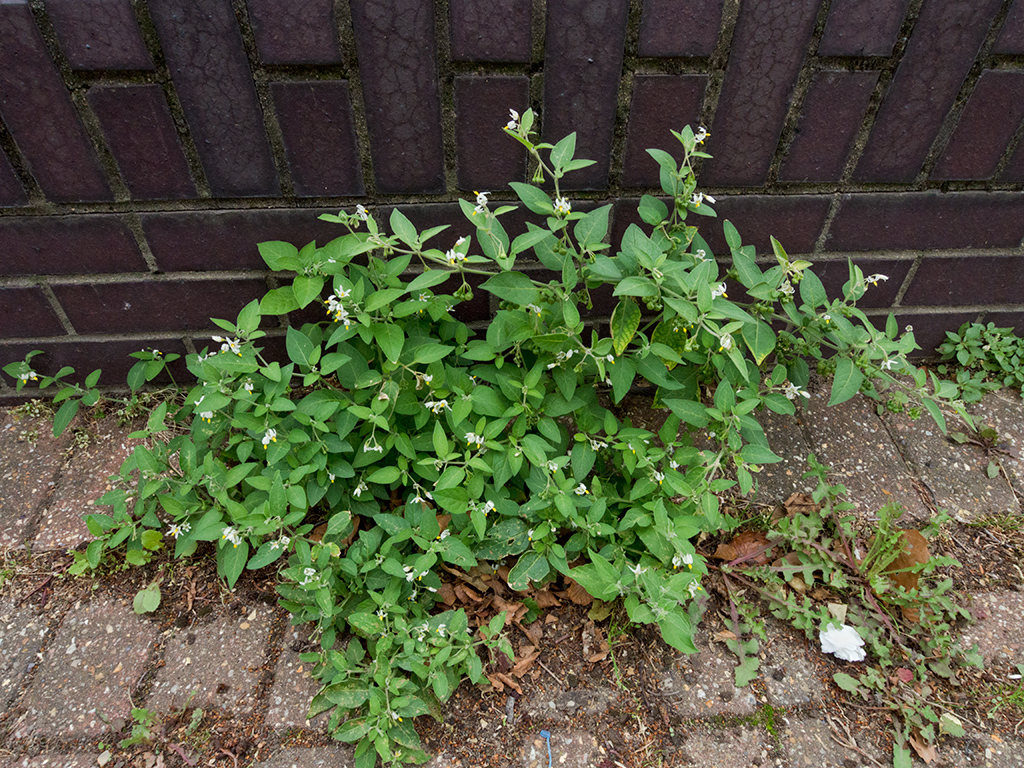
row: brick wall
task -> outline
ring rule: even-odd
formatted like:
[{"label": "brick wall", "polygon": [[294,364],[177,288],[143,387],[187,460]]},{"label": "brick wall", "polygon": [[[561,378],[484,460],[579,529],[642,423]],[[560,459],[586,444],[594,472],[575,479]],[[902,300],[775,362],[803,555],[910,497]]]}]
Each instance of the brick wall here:
[{"label": "brick wall", "polygon": [[[459,221],[455,199],[481,188],[502,200],[507,183],[527,174],[524,155],[500,131],[510,109],[535,108],[549,141],[577,129],[579,153],[598,162],[568,180],[576,207],[615,200],[615,232],[623,231],[642,192],[657,188],[657,169],[644,148],[674,149],[667,129],[702,122],[712,133],[699,182],[719,199],[718,210],[764,253],[770,235],[819,264],[827,286],[839,289],[848,257],[892,278],[867,299],[880,317],[893,308],[928,350],[963,320],[987,319],[1024,329],[1024,0],[100,0],[1,0],[0,5],[0,364],[42,347],[48,353],[40,369],[104,367],[115,382],[129,366],[124,354],[147,345],[181,353],[206,344],[212,312],[229,317],[268,286],[255,244],[263,240],[326,241],[337,233],[316,214],[354,206],[401,207],[419,225]],[[701,231],[715,250],[723,246],[720,227],[704,219]],[[489,305],[476,301],[470,319],[485,322]]]}]

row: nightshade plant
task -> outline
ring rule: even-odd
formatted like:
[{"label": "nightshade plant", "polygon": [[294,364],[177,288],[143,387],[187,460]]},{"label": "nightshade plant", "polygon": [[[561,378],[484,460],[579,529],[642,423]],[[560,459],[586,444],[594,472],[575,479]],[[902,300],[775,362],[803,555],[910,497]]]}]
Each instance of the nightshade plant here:
[{"label": "nightshade plant", "polygon": [[[652,149],[668,202],[646,194],[638,206],[644,226],[631,225],[614,248],[607,243],[610,205],[580,213],[559,187],[564,175],[591,163],[575,157],[575,133],[553,145],[533,142],[533,112],[512,119],[504,131],[527,149],[535,169],[533,184],[512,183],[514,193],[536,219],[512,240],[501,221],[514,205],[497,205],[485,191],[460,204],[468,223],[446,251],[429,245],[446,227],[418,231],[397,208],[385,226],[364,208],[320,217],[338,224],[343,234],[325,245],[260,244],[263,260],[288,283],[245,307],[234,321],[214,320],[226,335],[186,363],[197,381],[176,405],[161,404],[138,435],[155,438],[136,448],[121,470],[121,485],[98,500],[112,511],[85,518],[96,539],[79,557],[78,570],[98,566],[105,551],[123,547],[134,563],[168,542],[180,558],[211,542],[221,576],[233,586],[244,569],[280,567],[280,596],[295,622],[314,622],[322,649],[316,670],[322,686],[310,713],[329,710],[333,736],[355,744],[358,767],[425,760],[411,721],[448,697],[462,678],[482,680],[481,644],[511,654],[500,615],[486,626],[471,626],[464,610],[435,612],[443,568],[509,565],[508,584],[517,591],[567,575],[600,600],[622,598],[631,621],[656,624],[669,645],[691,653],[705,563],[693,546],[697,535],[732,527],[718,497],[729,491],[749,492],[762,465],[776,460],[753,413],[763,407],[788,415],[805,393],[811,365],[834,372],[833,405],[902,373],[915,383],[909,395],[942,420],[934,391],[904,357],[916,344],[890,320],[883,332],[854,305],[878,276],[865,277],[853,264],[842,297],[830,300],[808,261],[792,260],[773,238],[775,263],[763,270],[732,224],[724,223],[728,253],[714,254],[692,223],[694,216],[715,216],[712,197],[698,192],[692,166],[706,132],[678,131],[682,160]],[[634,388],[650,388],[667,417],[656,434],[620,419],[615,406]],[[269,359],[260,343],[278,316],[312,308],[322,319],[286,329],[287,361]],[[501,302],[485,332],[474,333],[451,312],[480,289]],[[610,293],[615,305],[609,323],[596,330],[580,313]],[[159,355],[149,352],[132,388],[159,374]],[[22,384],[38,376],[27,360],[4,368]],[[691,434],[700,430],[712,439],[713,448],[695,447]]]}]

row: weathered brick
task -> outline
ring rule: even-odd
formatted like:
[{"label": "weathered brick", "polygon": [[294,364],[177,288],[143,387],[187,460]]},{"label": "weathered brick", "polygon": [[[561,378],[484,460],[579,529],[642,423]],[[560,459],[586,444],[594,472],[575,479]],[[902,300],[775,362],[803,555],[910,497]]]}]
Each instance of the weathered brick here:
[{"label": "weathered brick", "polygon": [[1024,234],[1024,197],[1015,193],[981,192],[943,193],[931,191],[916,193],[851,194],[843,196],[838,213],[832,223],[826,244],[830,251],[911,250],[986,247],[1016,247]]},{"label": "weathered brick", "polygon": [[510,181],[525,181],[527,151],[511,138],[502,134],[501,128],[510,120],[509,110],[514,109],[521,114],[529,107],[529,82],[527,77],[485,77],[461,76],[455,78],[456,140],[457,179],[460,190],[506,190]]},{"label": "weathered brick", "polygon": [[[860,268],[865,276],[880,274],[885,275],[889,279],[868,287],[867,291],[857,303],[860,308],[891,307],[912,264],[912,259],[894,260],[859,258],[852,259],[855,266]],[[849,268],[848,261],[844,259],[832,261],[814,261],[813,271],[824,285],[830,299],[843,297],[843,287],[849,279]]]},{"label": "weathered brick", "polygon": [[92,215],[5,217],[0,221],[0,251],[3,255],[0,273],[7,275],[35,275],[81,273],[146,271],[147,267],[130,232],[119,216],[98,214]]},{"label": "weathered brick", "polygon": [[193,331],[216,327],[210,322],[211,315],[233,319],[246,303],[261,297],[267,290],[262,280],[237,279],[233,280],[185,281],[159,281],[55,286],[53,290],[76,331],[82,333]]},{"label": "weathered brick", "polygon": [[15,173],[6,154],[0,151],[0,208],[7,207],[16,207],[25,205],[28,201],[28,197],[21,182]]},{"label": "weathered brick", "polygon": [[530,0],[504,0],[498,3],[491,0],[450,0],[451,58],[455,61],[490,61],[529,62],[531,57],[531,39],[532,9]]},{"label": "weathered brick", "polygon": [[88,90],[87,98],[99,121],[105,137],[132,197],[138,199],[179,199],[196,197],[197,193],[161,87],[155,84],[145,85],[97,85]]},{"label": "weathered brick", "polygon": [[854,180],[868,182],[910,182],[917,176],[948,111],[951,107],[987,33],[993,17],[1000,5],[1000,0],[963,0],[959,2],[924,3],[909,43],[875,120],[866,148],[855,172]]},{"label": "weathered brick", "polygon": [[[68,381],[80,383],[97,367],[103,371],[100,383],[104,385],[123,386],[130,368],[137,362],[130,354],[145,349],[158,349],[166,354],[170,353],[179,354],[181,358],[168,364],[176,382],[190,381],[194,378],[185,366],[184,357],[186,350],[181,340],[168,338],[123,340],[118,338],[84,341],[77,337],[63,335],[57,339],[29,344],[18,342],[0,344],[0,361],[23,360],[26,354],[36,349],[42,350],[43,354],[32,359],[32,367],[42,375],[53,375],[66,365],[75,369],[75,373],[67,377]],[[158,384],[168,384],[171,380],[165,373],[154,381]],[[4,381],[11,381],[5,374]]]},{"label": "weathered brick", "polygon": [[819,0],[742,0],[721,95],[707,147],[714,159],[704,164],[700,181],[710,185],[757,186],[765,181],[784,123],[790,94],[800,70],[813,29],[819,4]]},{"label": "weathered brick", "polygon": [[710,56],[716,47],[721,19],[722,0],[644,0],[640,31],[639,50],[641,56],[658,57],[687,57]]},{"label": "weathered brick", "polygon": [[428,0],[366,0],[351,5],[377,191],[385,193],[441,192],[444,187],[444,161],[441,130],[440,101],[435,53],[434,4]]},{"label": "weathered brick", "polygon": [[[911,327],[920,350],[914,353],[915,356],[926,357],[933,355],[937,347],[946,340],[945,331],[956,331],[963,323],[976,321],[979,313],[952,313],[945,309],[933,313],[915,314],[895,312],[895,316],[900,329]],[[876,324],[883,329],[886,319],[883,315]]]},{"label": "weathered brick", "polygon": [[829,14],[817,54],[823,56],[890,56],[907,11],[909,0],[833,0],[830,5]]},{"label": "weathered brick", "polygon": [[1001,328],[1007,327],[1012,329],[1015,334],[1019,336],[1024,336],[1024,312],[992,312],[985,315],[984,320],[986,324],[990,322]]},{"label": "weathered brick", "polygon": [[153,63],[144,43],[130,0],[45,0],[46,11],[53,25],[62,49],[72,68],[86,70],[153,70]]},{"label": "weathered brick", "polygon": [[1024,72],[986,70],[979,79],[948,143],[931,174],[934,179],[988,179],[993,175],[1002,156],[1024,116]]},{"label": "weathered brick", "polygon": [[213,194],[219,197],[273,196],[279,194],[279,184],[241,36],[230,0],[151,0],[148,5],[167,63]]},{"label": "weathered brick", "polygon": [[1019,143],[999,177],[1001,181],[1020,182],[1024,181],[1024,141]]},{"label": "weathered brick", "polygon": [[329,195],[334,196],[362,195],[364,190],[347,80],[273,83],[271,89],[296,194],[303,196]]},{"label": "weathered brick", "polygon": [[141,218],[144,233],[160,270],[167,271],[245,269],[267,269],[256,244],[266,241],[284,241],[293,243],[300,247],[313,240],[322,245],[346,233],[342,226],[317,220],[320,213],[337,213],[337,209],[287,209],[173,212],[144,214]]},{"label": "weathered brick", "polygon": [[624,186],[659,187],[659,165],[645,150],[652,147],[668,151],[679,162],[682,158],[682,145],[671,135],[670,130],[678,130],[690,123],[695,129],[699,116],[701,103],[707,80],[706,75],[637,75],[634,79],[627,140],[621,181]]},{"label": "weathered brick", "polygon": [[628,0],[610,0],[604,3],[595,3],[590,0],[548,0],[544,71],[544,140],[554,143],[573,131],[577,131],[576,156],[597,161],[590,167],[573,172],[561,181],[562,190],[601,189],[607,188],[616,111],[616,102],[624,52]]},{"label": "weathered brick", "polygon": [[837,181],[841,178],[846,162],[865,113],[879,73],[875,71],[819,71],[808,89],[796,133],[780,169],[779,179],[789,181]]},{"label": "weathered brick", "polygon": [[110,200],[112,195],[68,93],[48,54],[44,41],[36,26],[27,0],[11,0],[0,4],[0,114],[29,165],[33,175],[47,197],[56,202]]},{"label": "weathered brick", "polygon": [[718,218],[691,216],[687,221],[698,226],[699,230],[716,256],[728,256],[729,250],[724,238],[723,222],[728,219],[736,226],[745,244],[753,244],[758,254],[773,253],[769,236],[774,236],[790,254],[805,254],[811,252],[820,233],[829,207],[829,199],[824,196],[805,195],[795,196],[744,196],[722,196],[714,206]]},{"label": "weathered brick", "polygon": [[329,0],[246,0],[253,31],[261,61],[267,64],[285,65],[300,64],[327,64],[340,63],[343,58],[339,47],[333,3]]},{"label": "weathered brick", "polygon": [[9,339],[23,337],[31,337],[64,334],[64,329],[42,291],[36,287],[21,288],[9,287],[0,287],[0,338]]},{"label": "weathered brick", "polygon": [[[976,256],[947,258],[926,256],[920,265],[907,292],[902,301],[902,305],[914,305],[955,306],[959,305],[1017,303],[1024,294],[1024,256]],[[967,276],[977,277],[984,276],[979,279],[967,279]]]},{"label": "weathered brick", "polygon": [[1002,54],[1024,54],[1024,0],[1015,0],[1005,20],[1001,31],[993,48],[993,53]]}]

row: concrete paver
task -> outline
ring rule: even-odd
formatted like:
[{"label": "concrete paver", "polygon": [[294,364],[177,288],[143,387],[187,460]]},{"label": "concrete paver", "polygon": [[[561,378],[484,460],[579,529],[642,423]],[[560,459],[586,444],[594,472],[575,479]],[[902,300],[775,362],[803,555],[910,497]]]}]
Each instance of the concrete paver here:
[{"label": "concrete paver", "polygon": [[47,629],[47,622],[36,609],[27,607],[20,608],[11,600],[0,602],[0,711],[9,706],[17,697],[26,678],[36,663],[36,655],[43,643]]},{"label": "concrete paver", "polygon": [[65,738],[93,737],[109,729],[103,719],[128,718],[132,704],[130,695],[142,674],[157,636],[156,626],[132,613],[132,609],[115,602],[98,601],[73,608],[67,615],[47,651],[38,674],[31,683],[25,697],[26,716],[15,731],[18,737],[37,735]]},{"label": "concrete paver", "polygon": [[26,756],[11,759],[7,762],[0,762],[0,768],[93,768],[97,765],[96,761],[99,754],[93,753],[50,753],[30,757]]},{"label": "concrete paver", "polygon": [[526,768],[547,768],[548,764],[562,768],[590,768],[599,761],[596,757],[600,754],[596,737],[584,731],[555,729],[550,731],[550,763],[547,741],[538,734],[533,734],[524,739],[522,751],[522,765]]},{"label": "concrete paver", "polygon": [[772,764],[769,755],[771,744],[763,728],[745,726],[737,727],[706,727],[693,729],[686,738],[681,751],[682,760],[679,764],[697,766],[701,768],[750,768],[754,766],[766,766]]},{"label": "concrete paver", "polygon": [[26,536],[56,484],[64,452],[70,443],[70,437],[66,434],[57,439],[52,436],[52,422],[47,419],[16,419],[8,413],[0,417],[0,487],[3,491],[0,495],[0,547],[23,548]]},{"label": "concrete paver", "polygon": [[997,454],[993,455],[1008,474],[1011,485],[1020,498],[1024,493],[1024,402],[1019,391],[1006,389],[989,395],[968,409],[975,418],[976,427],[980,428],[986,425],[994,427],[999,435],[999,445],[1013,455]]},{"label": "concrete paver", "polygon": [[237,715],[251,713],[256,703],[257,673],[266,659],[266,651],[274,610],[266,606],[255,606],[245,616],[222,615],[207,625],[180,632],[168,641],[164,656],[164,664],[157,673],[147,703],[148,708],[161,712],[184,706],[215,707]]},{"label": "concrete paver", "polygon": [[820,700],[824,689],[814,665],[809,658],[805,643],[798,639],[783,634],[776,629],[765,651],[766,660],[762,665],[763,678],[769,702],[774,706],[788,707],[809,705]]},{"label": "concrete paver", "polygon": [[276,729],[289,728],[312,728],[318,731],[325,731],[329,718],[329,712],[322,713],[310,721],[306,718],[311,700],[321,687],[311,674],[313,663],[302,663],[298,649],[308,640],[310,632],[307,626],[289,626],[282,641],[281,653],[275,668],[274,681],[268,696],[269,707],[264,719],[267,724]]},{"label": "concrete paver", "polygon": [[530,696],[523,707],[524,713],[537,720],[564,720],[580,713],[590,717],[595,717],[606,712],[609,706],[619,696],[613,689],[602,687],[593,689],[579,688],[569,690],[557,688],[553,690],[539,688]]},{"label": "concrete paver", "polygon": [[961,637],[965,646],[970,647],[973,643],[977,643],[986,665],[995,664],[1013,666],[1024,661],[1024,594],[1007,590],[976,595],[971,603],[970,610],[977,620],[976,624],[965,629]]},{"label": "concrete paver", "polygon": [[[781,720],[783,727],[780,734],[780,747],[787,759],[784,764],[789,768],[869,768],[874,764],[853,748],[841,745],[833,740],[831,727],[819,716],[789,716]],[[855,734],[853,744],[883,765],[891,763],[891,757],[883,755],[864,738],[858,739]],[[837,736],[845,741],[849,736],[840,731]]]},{"label": "concrete paver", "polygon": [[740,689],[735,686],[735,657],[720,643],[709,642],[707,632],[702,629],[695,634],[695,643],[700,652],[694,655],[683,656],[663,671],[657,685],[657,693],[662,697],[666,706],[679,717],[686,718],[720,715],[741,716],[751,714],[756,706],[755,699],[749,688]]},{"label": "concrete paver", "polygon": [[757,476],[757,491],[754,498],[761,503],[775,504],[783,502],[792,493],[797,490],[811,492],[814,488],[814,483],[803,479],[803,475],[808,469],[807,456],[811,449],[806,441],[797,416],[785,416],[767,410],[755,416],[765,431],[769,446],[774,453],[781,457],[784,461],[763,465]]},{"label": "concrete paver", "polygon": [[326,747],[300,748],[284,749],[271,757],[255,764],[253,768],[352,768],[352,749],[347,747],[333,745]]}]

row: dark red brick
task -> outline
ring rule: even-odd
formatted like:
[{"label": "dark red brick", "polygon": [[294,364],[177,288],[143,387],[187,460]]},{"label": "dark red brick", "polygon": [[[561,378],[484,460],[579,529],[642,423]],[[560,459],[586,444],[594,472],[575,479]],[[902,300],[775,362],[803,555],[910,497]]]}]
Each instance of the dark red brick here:
[{"label": "dark red brick", "polygon": [[0,220],[0,253],[4,254],[0,266],[0,275],[34,275],[86,273],[145,272],[147,267],[129,230],[119,216],[107,214],[90,215],[5,217]]},{"label": "dark red brick", "polygon": [[[169,364],[173,378],[180,384],[194,379],[185,366],[184,357],[187,352],[181,340],[173,338],[123,340],[118,338],[99,340],[92,339],[87,341],[72,336],[28,344],[16,342],[0,344],[0,364],[21,360],[32,350],[42,350],[44,354],[34,357],[32,361],[32,368],[42,375],[53,375],[66,365],[75,369],[75,373],[67,377],[68,381],[82,383],[89,374],[98,368],[102,370],[100,385],[124,387],[129,369],[138,361],[129,354],[145,349],[157,349],[166,354],[174,353],[182,356]],[[155,384],[168,384],[172,380],[165,374],[155,380]],[[5,374],[1,377],[6,381],[12,381]]]},{"label": "dark red brick", "polygon": [[688,123],[696,130],[707,79],[706,75],[637,75],[634,79],[627,140],[621,183],[628,187],[659,187],[659,165],[645,150],[652,147],[668,151],[678,162],[682,160],[682,146],[669,130],[680,130]]},{"label": "dark red brick", "polygon": [[999,178],[1003,181],[1018,182],[1024,182],[1024,140],[1017,145],[1016,151],[1014,151]]},{"label": "dark red brick", "polygon": [[[885,260],[858,257],[851,261],[862,270],[865,276],[880,274],[890,278],[886,281],[878,281],[877,286],[873,285],[869,286],[866,293],[856,304],[862,308],[888,307],[892,305],[913,262],[913,259],[897,260]],[[843,286],[849,279],[849,268],[848,261],[844,259],[831,261],[815,261],[812,257],[813,265],[812,271],[820,278],[830,299],[843,298]]]},{"label": "dark red brick", "polygon": [[826,25],[817,53],[822,56],[890,56],[907,11],[909,0],[832,0]]},{"label": "dark red brick", "polygon": [[1024,312],[992,312],[985,315],[984,320],[986,325],[990,322],[994,323],[998,328],[1010,328],[1013,333],[1018,336],[1024,336]]},{"label": "dark red brick", "polygon": [[819,5],[819,0],[744,0],[741,4],[722,90],[706,150],[716,157],[703,165],[701,180],[705,185],[760,186],[765,180],[782,131],[790,96],[807,50]]},{"label": "dark red brick", "polygon": [[531,41],[532,9],[530,0],[504,0],[497,2],[490,0],[450,0],[451,57],[453,61],[488,61],[529,62],[531,58]]},{"label": "dark red brick", "polygon": [[510,109],[523,113],[529,105],[529,82],[527,77],[487,77],[461,76],[455,78],[456,140],[457,179],[460,190],[504,190],[510,181],[525,181],[527,162],[526,150],[515,140],[504,134],[502,129],[510,119]]},{"label": "dark red brick", "polygon": [[922,305],[945,306],[1019,303],[1024,293],[1024,256],[985,256],[951,257],[925,256],[917,271],[909,288],[902,301],[903,305]]},{"label": "dark red brick", "polygon": [[1024,197],[1018,193],[963,192],[959,193],[922,192],[844,195],[838,212],[831,226],[826,246],[830,251],[912,250],[984,247],[1016,247],[1024,236]]},{"label": "dark red brick", "polygon": [[182,106],[213,194],[218,197],[276,196],[280,192],[279,184],[241,36],[230,0],[150,0],[148,6]]},{"label": "dark red brick", "polygon": [[[901,313],[896,309],[895,316],[901,332],[910,326],[914,334],[915,340],[921,349],[910,356],[917,358],[934,357],[936,348],[946,340],[946,331],[957,331],[964,322],[974,322],[978,316],[978,312],[966,313],[951,313],[947,311],[919,314]],[[876,323],[877,327],[884,328],[887,316],[881,316]]]},{"label": "dark red brick", "polygon": [[838,181],[841,177],[848,157],[868,106],[879,73],[875,71],[819,71],[816,75],[806,95],[796,133],[780,169],[780,179],[788,181]]},{"label": "dark red brick", "polygon": [[267,64],[284,65],[307,64],[332,64],[342,62],[336,22],[332,0],[246,0],[253,31],[261,61]]},{"label": "dark red brick", "polygon": [[0,287],[0,338],[11,339],[15,338],[59,335],[64,333],[64,329],[42,291],[36,287],[17,288],[13,287]]},{"label": "dark red brick", "polygon": [[1004,22],[1003,26],[993,48],[993,53],[1000,54],[1024,54],[1024,0],[1015,0]]},{"label": "dark red brick", "polygon": [[992,177],[1002,156],[1024,116],[1024,72],[986,70],[979,79],[948,143],[931,174],[934,179],[987,179]]},{"label": "dark red brick", "polygon": [[216,328],[209,319],[213,317],[234,319],[245,304],[264,295],[268,289],[262,280],[237,279],[233,280],[173,281],[167,280],[54,286],[53,290],[76,331],[81,334],[110,333],[142,333],[203,330]]},{"label": "dark red brick", "polygon": [[875,120],[867,145],[854,175],[856,182],[910,182],[916,177],[969,70],[989,29],[992,19],[1000,5],[1000,0],[951,0],[947,2],[924,4],[908,45]]},{"label": "dark red brick", "polygon": [[105,137],[132,197],[136,199],[179,199],[196,197],[197,193],[161,87],[154,85],[94,86],[88,91],[87,98],[99,121]]},{"label": "dark red brick", "polygon": [[343,226],[317,220],[321,213],[337,213],[337,209],[286,209],[266,210],[249,210],[172,212],[143,214],[141,218],[144,233],[160,269],[167,272],[193,270],[267,269],[256,244],[267,241],[287,241],[300,247],[315,240],[320,246],[348,232]]},{"label": "dark red brick", "polygon": [[721,19],[722,0],[644,0],[640,31],[639,50],[641,56],[654,57],[709,57],[716,47]]},{"label": "dark red brick", "polygon": [[11,0],[0,5],[0,113],[46,197],[56,202],[111,200],[112,195],[68,93],[50,58],[27,1]]},{"label": "dark red brick", "polygon": [[300,196],[336,196],[363,195],[364,188],[347,80],[273,83],[271,89],[296,194]]},{"label": "dark red brick", "polygon": [[607,189],[617,103],[617,95],[623,60],[629,0],[609,0],[600,4],[589,0],[548,0],[544,71],[544,140],[554,143],[573,131],[577,131],[576,156],[596,161],[595,165],[571,173],[560,182],[562,190]]},{"label": "dark red brick", "polygon": [[352,13],[377,191],[383,193],[441,192],[444,188],[444,167],[438,77],[435,55],[434,4],[429,0],[363,0],[352,4]]},{"label": "dark red brick", "polygon": [[15,173],[6,154],[0,151],[0,207],[16,207],[24,205],[28,202],[28,197],[21,182]]},{"label": "dark red brick", "polygon": [[153,63],[144,43],[130,0],[45,0],[46,11],[53,25],[62,49],[72,68],[84,70],[153,70]]}]

